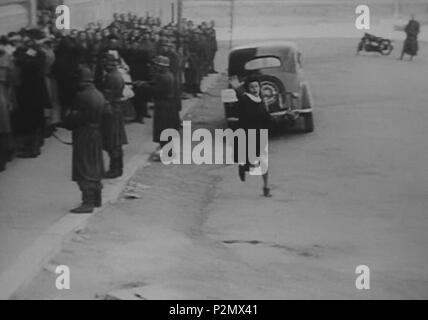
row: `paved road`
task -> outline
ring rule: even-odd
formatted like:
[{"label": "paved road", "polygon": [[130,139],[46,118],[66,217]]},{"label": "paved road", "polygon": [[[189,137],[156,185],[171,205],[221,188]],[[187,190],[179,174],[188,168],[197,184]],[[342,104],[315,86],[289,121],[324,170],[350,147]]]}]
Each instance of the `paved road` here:
[{"label": "paved road", "polygon": [[[427,237],[428,180],[426,143],[428,114],[426,75],[428,63],[428,45],[422,44],[422,55],[414,63],[397,61],[396,57],[354,56],[355,40],[304,39],[298,42],[304,54],[304,66],[312,85],[316,102],[316,132],[308,135],[289,133],[271,140],[269,148],[273,199],[261,198],[261,180],[255,176],[244,184],[238,180],[236,166],[168,166],[153,164],[138,173],[131,183],[142,199],[128,200],[124,197],[119,203],[92,217],[87,229],[74,237],[33,282],[18,293],[17,298],[69,299],[78,298],[102,298],[112,291],[126,289],[150,299],[166,298],[239,299],[335,298],[365,299],[382,298],[428,298]],[[223,125],[223,113],[219,98],[220,90],[227,84],[225,76],[191,117],[195,126],[213,129]],[[55,275],[52,271],[57,264],[67,264],[71,270],[71,291],[57,291],[54,287]],[[371,291],[358,291],[355,287],[355,267],[366,264],[371,269]]]}]

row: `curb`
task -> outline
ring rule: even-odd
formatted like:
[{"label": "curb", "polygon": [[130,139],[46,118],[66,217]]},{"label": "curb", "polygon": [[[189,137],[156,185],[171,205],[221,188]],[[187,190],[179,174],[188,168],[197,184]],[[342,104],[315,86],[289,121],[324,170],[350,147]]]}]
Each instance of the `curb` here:
[{"label": "curb", "polygon": [[[67,214],[41,234],[32,245],[24,250],[19,256],[16,263],[0,275],[0,300],[11,300],[15,299],[15,293],[31,281],[40,271],[63,247],[66,242],[70,240],[74,233],[85,228],[88,224],[90,217],[100,213],[109,205],[117,202],[124,188],[139,169],[145,167],[149,162],[150,156],[144,150],[140,150],[140,152],[129,159],[125,166],[123,176],[116,181],[111,187],[106,189],[103,195],[103,206],[97,209],[91,214],[83,214],[79,215],[71,214]],[[182,120],[200,103],[201,98],[195,98],[183,104],[183,110],[179,113]],[[207,80],[206,91],[213,86],[220,77],[216,75]]]}]

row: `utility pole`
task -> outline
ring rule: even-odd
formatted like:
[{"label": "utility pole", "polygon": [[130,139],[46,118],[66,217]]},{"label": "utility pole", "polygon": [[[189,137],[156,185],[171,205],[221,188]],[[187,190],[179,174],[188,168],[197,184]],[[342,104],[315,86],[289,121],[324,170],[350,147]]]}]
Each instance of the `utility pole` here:
[{"label": "utility pole", "polygon": [[183,27],[182,23],[183,7],[183,0],[177,0],[177,22],[178,34],[177,36],[178,48],[181,48],[182,46],[181,39],[182,41]]},{"label": "utility pole", "polygon": [[29,21],[29,25],[32,27],[36,27],[37,25],[37,1],[35,0],[28,0],[28,9]]},{"label": "utility pole", "polygon": [[175,3],[172,2],[171,5],[171,23],[175,23]]},{"label": "utility pole", "polygon": [[399,18],[400,6],[399,0],[395,0],[394,5],[394,18],[397,19]]},{"label": "utility pole", "polygon": [[235,7],[235,0],[229,0],[231,1],[230,14],[230,34],[229,49],[232,49],[233,45],[233,35],[234,25]]},{"label": "utility pole", "polygon": [[178,29],[181,34],[183,25],[182,24],[183,6],[183,0],[177,0],[177,19]]}]

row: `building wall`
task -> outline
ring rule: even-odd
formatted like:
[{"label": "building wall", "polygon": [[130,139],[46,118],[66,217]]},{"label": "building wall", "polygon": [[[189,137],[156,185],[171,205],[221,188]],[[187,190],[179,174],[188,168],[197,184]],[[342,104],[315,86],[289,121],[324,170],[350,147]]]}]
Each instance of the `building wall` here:
[{"label": "building wall", "polygon": [[64,3],[70,7],[71,13],[71,22],[72,28],[83,28],[88,22],[95,21],[101,21],[105,24],[111,21],[112,16],[114,12],[123,13],[132,12],[142,16],[149,14],[153,16],[160,16],[163,23],[169,23],[171,20],[171,6],[173,3],[176,7],[176,0],[65,0]]},{"label": "building wall", "polygon": [[25,26],[29,23],[29,18],[27,8],[25,4],[21,1],[12,1],[8,0],[7,2],[0,0],[0,35],[5,34],[11,31],[15,31]]},{"label": "building wall", "polygon": [[[105,24],[110,22],[114,12],[124,13],[133,12],[141,16],[148,14],[161,17],[163,23],[169,23],[171,20],[171,4],[176,6],[177,0],[64,0],[64,4],[69,5],[71,12],[71,27],[80,29],[86,26],[88,22],[98,21],[100,20]],[[0,35],[11,31],[15,31],[29,24],[28,4],[28,0],[0,0]],[[175,8],[175,13],[178,11]]]}]

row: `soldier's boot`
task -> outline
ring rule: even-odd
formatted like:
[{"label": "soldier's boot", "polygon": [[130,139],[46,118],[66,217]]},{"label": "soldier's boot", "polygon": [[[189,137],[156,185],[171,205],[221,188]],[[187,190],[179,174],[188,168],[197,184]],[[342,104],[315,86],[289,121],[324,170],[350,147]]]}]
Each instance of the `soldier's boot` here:
[{"label": "soldier's boot", "polygon": [[6,168],[6,157],[3,155],[2,154],[0,149],[0,172],[4,171]]},{"label": "soldier's boot", "polygon": [[110,160],[110,167],[109,171],[104,174],[104,178],[107,179],[115,179],[121,176],[122,174],[119,167],[120,163],[118,158],[116,157],[111,157]]},{"label": "soldier's boot", "polygon": [[101,189],[98,189],[94,190],[94,204],[95,208],[99,208],[102,207],[102,191]]},{"label": "soldier's boot", "polygon": [[72,213],[77,214],[84,214],[91,213],[93,212],[95,207],[94,202],[94,194],[92,190],[83,190],[82,193],[82,204],[78,207],[69,211]]},{"label": "soldier's boot", "polygon": [[117,162],[117,172],[118,176],[122,176],[123,174],[123,169],[124,165],[123,160],[123,155],[122,155],[118,157]]}]

